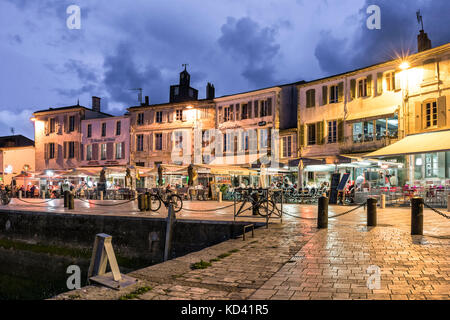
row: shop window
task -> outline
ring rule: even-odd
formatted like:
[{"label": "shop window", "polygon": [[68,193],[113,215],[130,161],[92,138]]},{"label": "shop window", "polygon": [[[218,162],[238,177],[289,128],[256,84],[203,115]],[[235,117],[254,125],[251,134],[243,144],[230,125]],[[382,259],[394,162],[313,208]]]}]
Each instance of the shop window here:
[{"label": "shop window", "polygon": [[425,178],[432,178],[437,177],[439,176],[438,155],[437,153],[429,153],[425,154]]},{"label": "shop window", "polygon": [[327,142],[330,143],[336,143],[337,141],[337,121],[335,120],[331,121],[328,121],[328,135]]},{"label": "shop window", "polygon": [[437,109],[437,105],[436,101],[432,101],[425,104],[426,125],[426,128],[437,126],[437,115],[438,117]]},{"label": "shop window", "polygon": [[308,145],[315,145],[316,143],[316,123],[307,125],[308,131]]},{"label": "shop window", "polygon": [[387,119],[387,136],[390,138],[397,138],[398,136],[398,114],[396,114],[392,117]]},{"label": "shop window", "polygon": [[374,135],[374,131],[373,133],[374,126],[373,121],[367,121],[363,122],[353,123],[353,142],[364,142],[373,141]]}]

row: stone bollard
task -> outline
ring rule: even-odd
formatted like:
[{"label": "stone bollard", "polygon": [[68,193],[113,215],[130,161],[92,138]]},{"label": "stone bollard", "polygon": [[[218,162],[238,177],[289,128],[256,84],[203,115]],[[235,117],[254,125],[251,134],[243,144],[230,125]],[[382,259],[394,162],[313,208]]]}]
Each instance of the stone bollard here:
[{"label": "stone bollard", "polygon": [[380,199],[380,207],[381,209],[385,209],[386,205],[386,196],[385,194],[381,194]]},{"label": "stone bollard", "polygon": [[423,198],[419,197],[413,197],[411,200],[411,235],[423,235],[423,212],[424,202]]},{"label": "stone bollard", "polygon": [[74,208],[74,195],[71,193],[69,193],[68,208],[69,210],[73,210]]},{"label": "stone bollard", "polygon": [[328,208],[329,200],[327,197],[321,196],[318,200],[318,221],[317,228],[327,228],[328,226]]},{"label": "stone bollard", "polygon": [[22,190],[19,190],[18,196],[20,200],[21,198],[22,200]]},{"label": "stone bollard", "polygon": [[103,201],[104,199],[104,192],[102,191],[100,191],[100,200]]},{"label": "stone bollard", "polygon": [[46,192],[42,191],[42,199],[43,199],[47,198],[45,197],[45,193]]},{"label": "stone bollard", "polygon": [[140,211],[145,211],[146,207],[145,199],[145,195],[143,194],[139,194],[138,197],[138,207]]},{"label": "stone bollard", "polygon": [[377,224],[377,199],[373,198],[368,198],[367,201],[367,226],[376,226]]},{"label": "stone bollard", "polygon": [[221,203],[222,201],[222,193],[223,192],[219,191],[218,196],[218,202]]}]

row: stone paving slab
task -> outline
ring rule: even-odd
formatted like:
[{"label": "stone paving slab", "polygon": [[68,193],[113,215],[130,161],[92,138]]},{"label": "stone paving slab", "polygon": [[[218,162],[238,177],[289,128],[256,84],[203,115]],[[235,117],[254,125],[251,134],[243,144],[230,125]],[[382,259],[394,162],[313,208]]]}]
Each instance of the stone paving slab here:
[{"label": "stone paving slab", "polygon": [[[316,220],[297,219],[286,215],[282,223],[272,223],[269,227],[256,229],[254,239],[250,237],[245,242],[240,239],[233,239],[188,255],[130,273],[140,281],[137,285],[121,292],[92,286],[60,295],[55,299],[116,299],[140,286],[149,286],[153,289],[135,299],[195,299],[281,299],[285,300],[360,299],[450,299],[450,257],[449,221],[428,210],[424,212],[425,232],[434,236],[413,236],[409,234],[410,208],[389,208],[378,211],[378,227],[366,227],[366,213],[362,207],[353,212],[330,220],[328,229],[320,230],[315,229]],[[313,218],[317,212],[314,205],[286,206],[286,211],[304,217]],[[379,267],[381,272],[380,288],[368,289],[367,282],[370,275],[366,269],[372,265]],[[211,266],[204,269],[190,269],[191,264],[202,260],[208,262],[212,259]],[[329,215],[344,212],[348,207],[330,206]]]}]

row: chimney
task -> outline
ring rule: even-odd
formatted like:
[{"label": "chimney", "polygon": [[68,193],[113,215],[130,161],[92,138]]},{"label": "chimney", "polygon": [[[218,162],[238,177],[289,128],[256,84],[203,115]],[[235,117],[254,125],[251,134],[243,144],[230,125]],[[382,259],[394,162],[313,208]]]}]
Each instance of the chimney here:
[{"label": "chimney", "polygon": [[425,33],[423,29],[422,29],[417,37],[418,43],[418,52],[421,52],[426,50],[431,49],[431,41],[428,37],[427,33]]},{"label": "chimney", "polygon": [[97,112],[101,112],[100,102],[101,98],[94,96],[92,96],[92,110]]},{"label": "chimney", "polygon": [[206,99],[214,99],[215,97],[215,90],[214,85],[208,82],[207,86],[206,87]]},{"label": "chimney", "polygon": [[149,96],[145,96],[145,105],[147,105],[148,107],[149,103]]}]

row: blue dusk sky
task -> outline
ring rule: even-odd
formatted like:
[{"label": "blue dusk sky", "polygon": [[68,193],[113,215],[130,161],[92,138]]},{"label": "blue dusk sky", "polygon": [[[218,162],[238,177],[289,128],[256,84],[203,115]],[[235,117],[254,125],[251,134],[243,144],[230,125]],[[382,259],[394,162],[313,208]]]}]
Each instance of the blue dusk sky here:
[{"label": "blue dusk sky", "polygon": [[[388,60],[403,52],[415,53],[417,49],[416,37],[420,28],[416,18],[416,10],[421,9],[425,27],[434,47],[450,41],[450,29],[448,23],[450,0],[202,0],[135,0],[131,1],[105,0],[0,0],[0,135],[21,134],[34,138],[33,126],[29,119],[33,111],[53,107],[73,105],[79,100],[81,105],[91,108],[91,95],[102,97],[102,111],[117,115],[123,114],[126,108],[137,104],[137,93],[128,89],[141,87],[152,103],[168,102],[169,86],[177,83],[182,64],[187,63],[191,78],[191,85],[199,90],[199,98],[204,98],[207,81],[213,83],[219,96],[302,80],[311,80]],[[381,29],[369,30],[366,25],[367,7],[374,4],[381,8]],[[67,7],[74,4],[81,8],[81,29],[67,28]]]}]

